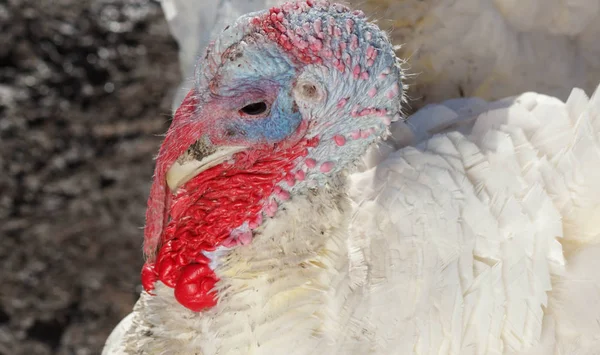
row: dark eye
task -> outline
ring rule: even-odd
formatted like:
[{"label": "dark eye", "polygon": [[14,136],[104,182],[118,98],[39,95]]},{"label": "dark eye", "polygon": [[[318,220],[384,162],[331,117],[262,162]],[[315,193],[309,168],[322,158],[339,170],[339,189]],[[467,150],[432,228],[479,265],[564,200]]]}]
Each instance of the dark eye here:
[{"label": "dark eye", "polygon": [[247,105],[240,109],[240,112],[243,114],[253,116],[262,114],[266,112],[268,108],[267,104],[264,102],[258,102]]}]

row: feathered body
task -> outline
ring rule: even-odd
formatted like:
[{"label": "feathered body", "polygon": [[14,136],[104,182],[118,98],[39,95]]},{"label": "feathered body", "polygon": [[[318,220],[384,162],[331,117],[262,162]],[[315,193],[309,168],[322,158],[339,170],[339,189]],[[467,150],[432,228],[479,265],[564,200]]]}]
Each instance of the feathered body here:
[{"label": "feathered body", "polygon": [[[159,155],[155,183],[149,205],[149,226],[146,230],[147,273],[154,275],[131,315],[119,325],[107,343],[107,354],[600,354],[600,274],[591,272],[600,262],[600,225],[594,222],[600,213],[600,89],[590,99],[580,90],[574,90],[567,102],[533,92],[491,103],[480,99],[457,99],[424,108],[405,121],[397,121],[403,100],[403,73],[384,34],[357,13],[322,1],[306,1],[243,17],[223,33],[209,49],[197,77],[195,91],[178,111]],[[204,244],[202,230],[189,234],[190,217],[182,218],[177,203],[189,194],[200,199],[215,190],[190,192],[198,181],[228,174],[278,159],[299,145],[306,144],[281,176],[274,178],[261,191],[260,221],[229,226],[231,235]],[[259,95],[269,109],[251,117],[241,115]],[[187,147],[201,141],[206,152],[194,158]],[[208,273],[187,278],[186,268],[202,266]],[[331,57],[315,42],[309,36],[334,46]],[[282,31],[296,25],[294,31],[307,45]],[[224,194],[217,194],[214,203],[229,203]],[[207,276],[213,280],[214,289],[203,289]],[[252,210],[252,205],[241,205],[240,214]],[[230,111],[222,99],[237,102]],[[231,152],[227,158],[215,157],[221,151]],[[214,296],[215,305],[200,302]],[[171,248],[176,239],[183,249]],[[202,202],[210,213],[213,204]],[[338,58],[334,51],[345,46]],[[279,31],[271,36],[269,26]]]}]

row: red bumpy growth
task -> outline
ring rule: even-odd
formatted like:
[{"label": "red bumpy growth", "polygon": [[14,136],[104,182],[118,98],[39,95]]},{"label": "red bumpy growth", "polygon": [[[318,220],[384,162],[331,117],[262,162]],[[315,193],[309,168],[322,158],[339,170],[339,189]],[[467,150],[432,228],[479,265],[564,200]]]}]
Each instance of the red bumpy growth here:
[{"label": "red bumpy growth", "polygon": [[159,280],[166,285],[175,289],[175,296],[182,305],[194,311],[198,311],[215,305],[217,296],[213,288],[219,278],[209,266],[210,259],[203,253],[213,251],[228,238],[233,230],[246,222],[253,227],[260,225],[261,213],[276,189],[276,184],[285,179],[294,167],[298,158],[307,155],[307,147],[317,144],[316,138],[301,141],[292,147],[282,150],[275,147],[237,154],[234,163],[225,163],[203,172],[185,184],[172,199],[169,210],[170,220],[161,238],[161,247],[155,262],[147,262],[142,272],[142,282],[147,291],[153,290],[154,281]]}]

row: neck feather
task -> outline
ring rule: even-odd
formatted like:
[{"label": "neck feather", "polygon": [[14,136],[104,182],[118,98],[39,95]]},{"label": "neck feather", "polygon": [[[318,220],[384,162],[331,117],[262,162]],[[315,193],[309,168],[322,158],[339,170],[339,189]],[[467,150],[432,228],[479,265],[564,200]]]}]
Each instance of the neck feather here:
[{"label": "neck feather", "polygon": [[[330,185],[309,190],[306,194],[297,196],[281,207],[276,217],[268,220],[255,230],[255,235],[252,244],[234,247],[222,254],[215,272],[220,280],[216,285],[220,301],[216,306],[204,312],[193,312],[183,307],[175,300],[173,290],[158,282],[155,290],[156,298],[144,293],[137,307],[140,320],[137,335],[132,335],[131,346],[142,349],[146,346],[164,346],[169,349],[179,349],[183,352],[200,351],[204,353],[245,353],[260,345],[261,350],[270,349],[275,350],[290,344],[278,344],[288,332],[293,335],[289,339],[310,339],[312,344],[328,341],[328,329],[335,328],[337,314],[343,313],[338,308],[341,289],[350,291],[350,287],[340,287],[340,283],[347,282],[348,262],[346,240],[350,206],[345,191],[343,179],[339,178]],[[153,335],[143,337],[150,328]]]},{"label": "neck feather", "polygon": [[164,284],[175,289],[175,296],[181,304],[194,311],[202,311],[215,305],[218,296],[213,290],[218,278],[211,266],[211,259],[206,255],[220,248],[229,248],[239,244],[248,244],[252,238],[253,231],[260,227],[263,221],[263,216],[274,217],[280,204],[288,199],[290,195],[286,189],[295,183],[288,179],[300,158],[308,154],[308,148],[317,144],[318,140],[312,139],[305,139],[286,149],[265,149],[237,155],[233,163],[221,164],[198,175],[183,186],[171,200],[169,215],[171,219],[164,231],[161,242],[162,246],[155,261],[149,261],[144,268],[143,278],[146,291],[151,291],[158,279]]}]

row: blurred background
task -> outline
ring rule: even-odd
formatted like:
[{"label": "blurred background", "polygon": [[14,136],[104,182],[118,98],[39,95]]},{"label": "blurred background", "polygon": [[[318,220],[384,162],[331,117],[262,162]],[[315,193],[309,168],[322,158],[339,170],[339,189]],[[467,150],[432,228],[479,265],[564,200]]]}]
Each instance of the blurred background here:
[{"label": "blurred background", "polygon": [[139,294],[139,273],[142,263],[141,247],[145,205],[154,163],[152,159],[168,126],[173,97],[181,80],[177,44],[171,36],[159,2],[147,0],[0,0],[0,354],[99,354],[106,338],[118,321],[130,311]]}]

